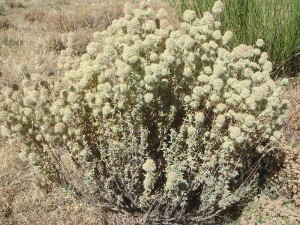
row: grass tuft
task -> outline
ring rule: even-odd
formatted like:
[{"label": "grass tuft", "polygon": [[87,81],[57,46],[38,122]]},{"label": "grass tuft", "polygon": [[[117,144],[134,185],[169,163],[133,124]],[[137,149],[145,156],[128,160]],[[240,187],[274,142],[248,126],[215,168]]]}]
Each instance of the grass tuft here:
[{"label": "grass tuft", "polygon": [[6,7],[5,9],[5,4],[2,2],[0,2],[0,16],[1,16],[5,15]]},{"label": "grass tuft", "polygon": [[8,18],[4,17],[1,16],[0,19],[0,30],[5,30],[13,26],[12,25],[12,24]]},{"label": "grass tuft", "polygon": [[45,16],[45,12],[39,9],[33,9],[33,10],[26,12],[24,16],[25,19],[31,22],[36,22],[34,21],[41,22],[44,20]]},{"label": "grass tuft", "polygon": [[11,8],[25,8],[25,7],[22,1],[14,0],[6,0],[6,5],[7,5]]}]

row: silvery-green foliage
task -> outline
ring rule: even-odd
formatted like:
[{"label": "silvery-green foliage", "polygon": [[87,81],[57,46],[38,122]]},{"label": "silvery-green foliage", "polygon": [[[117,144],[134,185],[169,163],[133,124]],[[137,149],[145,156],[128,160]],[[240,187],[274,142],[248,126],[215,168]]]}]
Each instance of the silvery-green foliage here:
[{"label": "silvery-green foliage", "polygon": [[[5,97],[1,104],[2,134],[12,138],[21,139],[27,147],[27,154],[35,153],[35,163],[46,176],[60,183],[73,187],[78,193],[97,196],[111,207],[115,206],[126,211],[144,213],[146,220],[171,222],[204,221],[212,218],[242,200],[251,190],[256,160],[268,150],[268,144],[277,141],[280,137],[280,130],[288,104],[280,99],[282,91],[270,77],[272,65],[266,52],[261,52],[262,40],[258,40],[255,46],[241,45],[231,49],[229,42],[233,35],[230,31],[223,33],[219,30],[220,26],[219,16],[223,9],[223,3],[217,0],[211,12],[204,13],[202,18],[197,18],[195,12],[187,10],[183,15],[184,21],[177,29],[168,23],[166,10],[160,9],[157,13],[149,6],[149,2],[142,2],[140,8],[135,9],[127,4],[125,8],[125,17],[114,21],[107,31],[94,33],[95,40],[88,45],[86,54],[77,59],[72,52],[73,34],[69,36],[68,47],[59,61],[59,67],[67,71],[59,82],[51,83],[44,81],[39,82],[28,76],[22,82],[19,88],[14,89],[7,87],[1,92]],[[64,153],[71,158],[77,171],[81,173],[89,189],[84,188],[72,180],[61,157]]]}]

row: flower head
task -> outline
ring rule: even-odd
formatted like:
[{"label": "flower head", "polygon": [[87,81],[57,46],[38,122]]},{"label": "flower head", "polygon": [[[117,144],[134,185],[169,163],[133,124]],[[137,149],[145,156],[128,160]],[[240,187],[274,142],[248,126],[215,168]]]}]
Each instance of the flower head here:
[{"label": "flower head", "polygon": [[154,160],[150,158],[148,158],[145,162],[142,167],[144,171],[149,172],[147,173],[151,173],[155,172],[156,168],[156,164]]},{"label": "flower head", "polygon": [[213,14],[218,15],[224,10],[224,3],[221,1],[219,0],[215,2],[212,9]]},{"label": "flower head", "polygon": [[256,42],[256,46],[258,47],[262,47],[264,45],[264,41],[262,39],[258,39]]},{"label": "flower head", "polygon": [[190,23],[194,21],[197,17],[196,12],[192,10],[186,10],[183,14],[183,18],[186,23]]}]

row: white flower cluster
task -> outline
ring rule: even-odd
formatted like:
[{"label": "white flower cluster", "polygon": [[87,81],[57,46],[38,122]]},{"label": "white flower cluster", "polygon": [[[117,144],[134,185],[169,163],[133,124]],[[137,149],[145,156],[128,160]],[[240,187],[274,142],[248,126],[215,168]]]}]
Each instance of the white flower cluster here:
[{"label": "white flower cluster", "polygon": [[149,173],[151,173],[155,172],[156,168],[156,165],[154,160],[150,158],[148,158],[145,162],[142,167],[143,169],[144,170]]},{"label": "white flower cluster", "polygon": [[224,9],[224,4],[223,2],[219,0],[220,1],[216,1],[212,9],[212,13],[218,16],[221,14]]}]

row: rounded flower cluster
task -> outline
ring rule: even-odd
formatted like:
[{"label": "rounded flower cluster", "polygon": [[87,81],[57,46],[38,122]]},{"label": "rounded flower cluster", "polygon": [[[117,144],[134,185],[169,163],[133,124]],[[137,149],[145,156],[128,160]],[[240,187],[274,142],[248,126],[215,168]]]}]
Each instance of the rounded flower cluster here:
[{"label": "rounded flower cluster", "polygon": [[[254,47],[242,44],[232,49],[228,46],[234,34],[229,31],[221,32],[220,14],[224,8],[222,1],[217,1],[210,12],[205,12],[202,18],[198,18],[195,12],[189,10],[184,13],[182,23],[178,29],[168,23],[166,10],[160,10],[156,13],[146,0],[138,10],[127,4],[124,17],[114,21],[106,31],[94,33],[95,40],[88,45],[86,53],[76,59],[72,50],[74,43],[74,34],[69,35],[66,51],[61,54],[58,67],[65,70],[64,76],[57,82],[37,82],[27,77],[17,89],[7,87],[2,93],[5,97],[1,104],[0,118],[3,122],[1,129],[3,135],[24,140],[29,152],[36,152],[36,162],[52,181],[56,179],[63,184],[72,185],[73,180],[57,162],[64,151],[75,164],[72,168],[89,175],[91,189],[74,184],[74,189],[83,193],[95,193],[111,205],[130,211],[146,212],[147,220],[156,219],[169,222],[176,214],[177,221],[196,222],[202,217],[209,217],[243,200],[252,186],[253,174],[243,173],[252,169],[253,158],[267,150],[268,144],[275,143],[280,137],[280,131],[288,104],[280,98],[282,91],[269,76],[273,65],[268,59],[268,54],[262,51],[263,41],[259,39]],[[192,207],[193,213],[186,214]]]},{"label": "rounded flower cluster", "polygon": [[156,169],[155,161],[152,159],[147,159],[143,165],[142,167],[144,171],[145,170],[147,172],[151,173],[155,171]]}]

